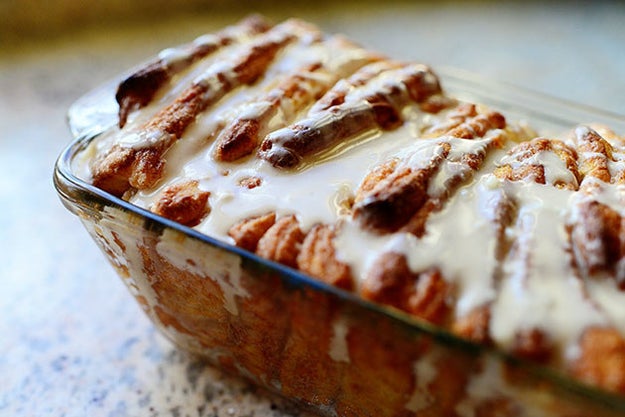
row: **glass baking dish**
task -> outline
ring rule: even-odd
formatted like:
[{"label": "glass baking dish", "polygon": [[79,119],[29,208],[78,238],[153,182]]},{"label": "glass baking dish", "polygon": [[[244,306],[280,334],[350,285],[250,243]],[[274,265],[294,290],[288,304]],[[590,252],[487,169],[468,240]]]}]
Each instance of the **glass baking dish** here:
[{"label": "glass baking dish", "polygon": [[[130,204],[82,181],[72,170],[72,161],[92,139],[115,123],[117,111],[114,95],[115,82],[111,82],[79,99],[69,111],[69,125],[76,139],[61,153],[54,170],[54,182],[63,204],[76,214],[153,323],[180,348],[200,354],[220,368],[249,379],[325,416],[521,416],[588,417],[617,416],[625,414],[625,397],[588,387],[554,370],[509,355],[494,348],[473,344],[393,309],[366,301],[358,296],[307,277],[301,273],[205,235]],[[455,69],[437,70],[446,91],[459,98],[490,105],[511,119],[527,120],[544,135],[565,132],[577,124],[590,122],[605,124],[619,132],[625,132],[625,117],[565,102],[511,86],[483,80]]]}]

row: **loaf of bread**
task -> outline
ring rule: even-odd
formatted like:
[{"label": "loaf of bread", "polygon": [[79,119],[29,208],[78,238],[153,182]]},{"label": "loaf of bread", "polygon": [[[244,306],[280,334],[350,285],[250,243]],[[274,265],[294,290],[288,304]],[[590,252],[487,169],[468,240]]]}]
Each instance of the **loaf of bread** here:
[{"label": "loaf of bread", "polygon": [[202,36],[189,44],[163,51],[158,58],[123,80],[118,87],[119,125],[93,143],[88,151],[92,184],[143,208],[378,303],[397,309],[466,338],[554,368],[584,382],[625,396],[625,139],[604,126],[573,126],[556,138],[533,131],[532,124],[508,119],[504,113],[479,103],[465,102],[447,94],[437,75],[426,65],[397,61],[367,50],[342,37],[325,35],[313,25],[294,19],[275,25],[254,16],[215,34]]}]

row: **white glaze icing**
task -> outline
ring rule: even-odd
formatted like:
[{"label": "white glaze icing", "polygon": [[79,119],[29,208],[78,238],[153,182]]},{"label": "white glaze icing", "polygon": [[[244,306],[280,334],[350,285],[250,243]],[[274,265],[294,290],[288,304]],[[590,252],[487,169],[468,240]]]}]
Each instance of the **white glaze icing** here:
[{"label": "white glaze icing", "polygon": [[431,393],[430,384],[435,381],[438,375],[437,362],[441,358],[440,351],[433,349],[418,359],[413,365],[413,372],[415,380],[415,387],[414,391],[406,403],[405,408],[410,411],[417,413],[426,409],[437,402]]},{"label": "white glaze icing", "polygon": [[331,359],[338,362],[350,363],[351,359],[350,358],[347,338],[349,331],[349,322],[344,317],[340,317],[335,319],[332,326],[333,332],[328,353]]},{"label": "white glaze icing", "polygon": [[509,233],[516,238],[508,260],[504,265],[504,274],[506,278],[502,283],[500,293],[493,307],[491,329],[493,338],[503,346],[509,346],[513,343],[516,332],[520,330],[543,329],[555,340],[568,344],[573,343],[587,326],[605,323],[605,319],[591,301],[587,299],[579,280],[575,279],[566,250],[568,245],[564,227],[569,198],[574,194],[570,191],[547,186],[519,183],[507,183],[504,191],[518,202],[520,207],[516,224],[510,228]]}]

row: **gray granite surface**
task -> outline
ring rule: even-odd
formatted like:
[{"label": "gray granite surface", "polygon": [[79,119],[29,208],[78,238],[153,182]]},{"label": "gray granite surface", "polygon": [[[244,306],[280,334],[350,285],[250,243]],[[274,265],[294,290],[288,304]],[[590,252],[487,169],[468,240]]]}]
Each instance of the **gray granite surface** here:
[{"label": "gray granite surface", "polygon": [[[55,158],[71,137],[65,125],[65,112],[69,105],[84,92],[165,47],[170,46],[229,23],[247,11],[182,15],[151,24],[132,22],[83,30],[58,38],[18,44],[0,43],[0,416],[298,416],[304,412],[240,380],[225,375],[174,347],[157,333],[86,234],[78,220],[63,208],[50,181]],[[315,22],[330,31],[344,32],[362,43],[398,58],[421,60],[436,66],[451,66],[625,115],[625,5],[621,3],[594,3],[594,7],[573,3],[550,5],[535,3],[396,3],[385,1],[383,5],[350,3],[342,7],[298,9],[288,6],[266,12],[277,19],[294,14]]]}]

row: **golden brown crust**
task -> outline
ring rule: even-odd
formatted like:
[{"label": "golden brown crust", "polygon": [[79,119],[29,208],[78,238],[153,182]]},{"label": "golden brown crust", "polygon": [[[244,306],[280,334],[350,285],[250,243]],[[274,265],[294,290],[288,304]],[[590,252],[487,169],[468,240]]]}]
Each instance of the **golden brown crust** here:
[{"label": "golden brown crust", "polygon": [[93,177],[92,181],[93,185],[106,191],[120,198],[128,189],[129,185],[128,180],[132,172],[132,165],[134,161],[136,151],[130,148],[125,148],[115,145],[105,157],[99,160],[94,161],[91,168]]},{"label": "golden brown crust", "polygon": [[610,328],[593,327],[585,331],[580,340],[580,356],[571,365],[573,374],[582,381],[592,385],[599,386],[614,392],[625,393],[625,340],[618,330]]},{"label": "golden brown crust", "polygon": [[443,209],[446,203],[458,189],[461,184],[468,180],[478,171],[486,156],[486,154],[499,139],[495,139],[487,147],[477,151],[476,153],[464,153],[458,161],[453,159],[445,161],[441,166],[442,171],[447,163],[456,165],[455,172],[445,179],[445,188],[441,190],[428,195],[426,200],[412,215],[405,224],[401,227],[400,231],[412,234],[420,238],[425,234],[427,221],[430,215]]},{"label": "golden brown crust", "polygon": [[194,63],[213,53],[222,47],[235,42],[237,38],[247,35],[259,34],[268,30],[270,25],[264,18],[258,15],[254,15],[244,19],[238,23],[214,34],[210,40],[199,43],[192,43],[177,48],[178,53],[176,59],[172,61],[161,59],[151,62],[126,78],[119,84],[115,98],[119,105],[119,128],[124,127],[129,113],[145,106],[150,103],[159,89],[176,74],[184,70]]},{"label": "golden brown crust", "polygon": [[[162,158],[162,153],[163,151],[161,147],[144,149],[136,151],[132,166],[132,170],[128,181],[131,186],[137,189],[146,189],[156,184],[162,176],[165,164]],[[171,139],[167,139],[163,144],[168,147]]]},{"label": "golden brown crust", "polygon": [[342,141],[377,127],[375,116],[369,104],[362,104],[357,108],[344,109],[338,106],[332,108],[332,116],[324,118],[323,123],[319,123],[321,118],[303,119],[290,126],[273,132],[262,141],[258,154],[260,158],[266,160],[278,168],[293,168],[300,164],[304,157],[331,147]]},{"label": "golden brown crust", "polygon": [[450,310],[450,305],[452,294],[452,286],[444,280],[439,270],[432,269],[417,273],[412,272],[409,267],[405,255],[391,252],[381,255],[373,265],[361,287],[360,292],[364,298],[403,310],[431,323],[442,324],[447,321]]},{"label": "golden brown crust", "polygon": [[276,216],[274,212],[267,214],[242,220],[229,229],[228,234],[234,241],[236,245],[252,252],[256,250],[260,238],[275,224]]},{"label": "golden brown crust", "polygon": [[489,113],[477,115],[452,129],[448,133],[448,135],[459,138],[468,139],[473,139],[477,137],[483,137],[486,133],[488,131],[492,129],[503,129],[506,125],[505,117],[500,112],[489,112]]},{"label": "golden brown crust", "polygon": [[256,251],[258,255],[267,259],[275,261],[294,268],[297,268],[297,257],[299,253],[301,245],[306,235],[300,229],[298,221],[294,215],[281,217],[275,224],[271,226],[259,241],[257,247]]},{"label": "golden brown crust", "polygon": [[96,160],[92,168],[94,185],[116,196],[120,197],[132,187],[140,188],[147,188],[155,184],[161,177],[164,167],[164,162],[161,157],[162,148],[172,143],[172,135],[165,135],[160,145],[152,148],[129,148],[115,144],[104,158]]},{"label": "golden brown crust", "polygon": [[[273,28],[256,39],[240,55],[216,69],[212,66],[177,98],[169,105],[160,111],[149,121],[139,129],[139,139],[145,143],[138,147],[128,148],[116,144],[101,160],[97,161],[93,171],[94,183],[104,190],[120,195],[130,188],[145,189],[154,185],[160,179],[164,163],[163,155],[170,146],[181,137],[186,128],[195,120],[196,116],[238,86],[253,83],[262,75],[281,49],[296,38],[298,31],[315,31],[297,21],[288,21]],[[154,169],[155,162],[159,169]]]},{"label": "golden brown crust", "polygon": [[[396,128],[403,123],[401,109],[411,101],[418,103],[430,96],[441,92],[437,77],[424,65],[403,65],[382,72],[359,88],[347,92],[340,104],[333,104],[340,100],[340,94],[329,100],[332,105],[325,110],[313,112],[306,118],[288,127],[273,132],[266,137],[261,144],[259,156],[278,168],[292,168],[299,164],[304,157],[329,148],[348,139],[375,129],[390,130]],[[378,79],[382,80],[375,85],[376,89],[372,91],[365,89]],[[366,66],[361,71],[369,71]]]},{"label": "golden brown crust", "polygon": [[261,128],[259,119],[246,119],[244,120],[238,120],[223,130],[218,137],[216,147],[215,158],[220,161],[232,162],[242,157],[250,154],[256,149],[259,140],[258,136]]},{"label": "golden brown crust", "polygon": [[159,136],[158,142],[152,148],[134,148],[121,146],[116,144],[103,158],[96,160],[92,170],[94,185],[116,196],[120,196],[133,187],[139,189],[146,189],[156,184],[161,177],[164,167],[162,155],[166,149],[170,147],[177,138],[171,134],[165,133]]},{"label": "golden brown crust", "polygon": [[364,65],[382,59],[377,54],[366,52],[361,48],[341,37],[333,37],[327,40],[318,40],[328,48],[340,51],[346,56],[338,67],[332,67],[329,62],[320,61],[307,64],[281,79],[277,86],[264,95],[245,105],[261,107],[254,114],[239,116],[222,131],[217,139],[215,155],[216,159],[222,161],[234,161],[253,152],[257,147],[260,141],[269,131],[268,127],[270,123],[273,130],[284,127],[291,123],[297,115],[327,92],[337,81],[357,70]]},{"label": "golden brown crust", "polygon": [[[481,114],[477,106],[472,103],[458,103],[455,108],[451,110],[444,121],[431,127],[424,132],[424,137],[433,138],[445,135],[465,139],[473,139],[484,136],[488,131],[496,129],[504,129],[507,125],[505,117],[500,112],[490,111]],[[455,101],[447,104],[455,104]]]},{"label": "golden brown crust", "polygon": [[389,70],[398,68],[401,64],[397,61],[385,60],[380,61],[364,66],[348,78],[339,81],[311,107],[309,114],[314,114],[325,111],[333,107],[344,104],[346,97],[352,90],[363,86],[382,73]]},{"label": "golden brown crust", "polygon": [[367,174],[359,186],[356,192],[355,202],[363,201],[378,185],[380,183],[390,177],[396,170],[400,161],[398,158],[393,158],[377,166]]},{"label": "golden brown crust", "polygon": [[442,136],[443,135],[460,125],[470,118],[478,116],[478,110],[476,105],[472,103],[462,103],[458,103],[454,108],[450,110],[445,120],[432,126],[425,130],[424,137],[430,138]]},{"label": "golden brown crust", "polygon": [[[156,137],[160,144],[166,138],[172,142],[179,138],[187,127],[203,109],[207,107],[214,100],[212,97],[208,99],[204,96],[210,91],[208,85],[199,82],[194,84],[187,89],[171,104],[155,115],[141,130],[155,133],[161,137]],[[163,148],[168,148],[170,144],[164,143]]]},{"label": "golden brown crust", "polygon": [[621,287],[625,284],[623,274],[618,270],[622,268],[622,261],[625,257],[625,219],[615,210],[595,200],[589,199],[577,205],[578,215],[576,221],[569,226],[569,230],[575,263],[583,276],[601,276],[601,273],[606,273],[612,277],[616,277]]},{"label": "golden brown crust", "polygon": [[350,267],[337,259],[333,241],[335,234],[333,227],[323,225],[315,225],[307,235],[303,242],[300,252],[297,258],[297,266],[301,271],[326,283],[351,291],[354,287],[354,281],[352,276]]},{"label": "golden brown crust", "polygon": [[415,211],[422,207],[427,200],[427,188],[432,175],[433,169],[426,168],[413,170],[406,167],[394,172],[392,178],[388,178],[384,185],[380,185],[361,198],[357,198],[354,207],[354,218],[363,226],[370,229],[391,232],[396,230],[407,222]]},{"label": "golden brown crust", "polygon": [[578,197],[575,201],[570,222],[566,225],[573,256],[573,265],[582,278],[604,279],[608,278],[615,279],[619,288],[625,290],[625,228],[625,220],[616,208],[611,207],[603,201],[598,201],[598,196],[608,184],[620,183],[624,169],[612,168],[610,164],[616,162],[619,149],[611,144],[620,145],[620,139],[608,131],[604,133],[612,142],[608,141],[596,131],[586,126],[580,126],[575,131],[573,140],[577,147],[579,158],[579,170],[583,178],[580,185]]},{"label": "golden brown crust", "polygon": [[[441,209],[448,198],[453,194],[460,184],[472,177],[481,167],[489,151],[502,146],[505,138],[505,133],[491,135],[488,141],[476,147],[474,151],[463,151],[459,158],[457,155],[450,157],[452,146],[443,139],[437,143],[432,158],[421,166],[409,166],[396,159],[392,159],[374,168],[364,179],[357,192],[354,207],[354,217],[363,227],[381,232],[391,232],[399,229],[419,237],[425,232],[425,223],[431,213]],[[460,105],[449,117],[449,123],[435,134],[457,135],[464,139],[474,139],[485,136],[489,131],[505,128],[505,119],[501,114],[494,112],[478,114],[475,105]],[[431,179],[441,171],[445,164],[453,164],[454,168],[444,182],[445,188],[429,196],[428,191]]]},{"label": "golden brown crust", "polygon": [[125,126],[128,116],[131,112],[144,107],[151,102],[156,93],[166,82],[170,77],[167,65],[163,60],[158,60],[147,65],[124,80],[118,87],[116,95],[116,100],[119,106],[118,119],[118,125],[121,129]]},{"label": "golden brown crust", "polygon": [[457,100],[451,97],[447,96],[443,93],[433,95],[421,102],[419,105],[420,110],[426,113],[436,114],[442,111],[442,110],[450,108],[457,105]]},{"label": "golden brown crust", "polygon": [[190,181],[188,182],[175,184],[166,188],[161,194],[157,202],[152,209],[153,212],[169,219],[190,227],[197,225],[210,211],[208,200],[210,192],[202,190],[198,187],[197,181]]},{"label": "golden brown crust", "polygon": [[609,168],[609,161],[613,160],[613,149],[609,142],[600,136],[596,131],[584,126],[580,126],[575,131],[575,137],[579,158],[579,173],[585,177],[592,177],[608,183],[612,180]]},{"label": "golden brown crust", "polygon": [[576,151],[559,140],[542,138],[537,138],[530,141],[521,143],[517,145],[508,152],[509,157],[513,162],[501,165],[496,168],[494,173],[498,178],[513,181],[531,181],[540,184],[547,184],[546,169],[544,163],[540,162],[536,157],[539,153],[551,153],[561,160],[567,169],[571,174],[571,178],[558,178],[552,185],[558,188],[564,188],[573,190],[577,190],[581,181],[581,176],[577,168],[577,155]]},{"label": "golden brown crust", "polygon": [[414,278],[414,274],[409,269],[405,256],[401,254],[389,252],[383,255],[376,261],[371,270],[370,276],[363,283],[360,290],[363,297],[369,299],[375,300],[384,304],[396,305],[400,308],[404,306],[408,297],[405,291],[409,291],[407,281]]},{"label": "golden brown crust", "polygon": [[407,306],[410,313],[429,322],[443,325],[448,320],[448,316],[451,310],[453,293],[453,287],[443,277],[441,273],[438,269],[430,269],[419,274],[416,288],[409,298]]},{"label": "golden brown crust", "polygon": [[451,327],[452,332],[466,339],[479,343],[485,344],[489,344],[493,341],[490,336],[490,320],[491,310],[489,305],[484,305],[472,310],[469,314],[456,318]]},{"label": "golden brown crust", "polygon": [[407,166],[396,158],[388,161],[373,169],[365,178],[357,191],[353,211],[354,218],[365,228],[383,232],[392,232],[403,226],[426,202],[428,198],[427,192],[430,181],[448,154],[451,148],[448,143],[440,143],[427,165],[422,167]]},{"label": "golden brown crust", "polygon": [[582,188],[593,188],[597,183],[592,179],[598,179],[604,182],[614,184],[625,184],[625,170],[622,165],[621,161],[625,160],[625,155],[623,152],[625,145],[625,138],[617,135],[609,129],[602,126],[596,126],[596,129],[586,126],[578,126],[574,132],[573,142],[577,145],[577,149],[579,154],[579,169],[584,177]]},{"label": "golden brown crust", "polygon": [[278,25],[271,29],[265,34],[261,35],[258,41],[252,43],[251,47],[245,53],[243,57],[234,63],[232,70],[235,75],[236,85],[249,85],[253,83],[264,74],[268,66],[274,59],[277,53],[287,44],[302,35],[312,35],[320,38],[321,34],[316,28],[297,20],[292,19]]}]

